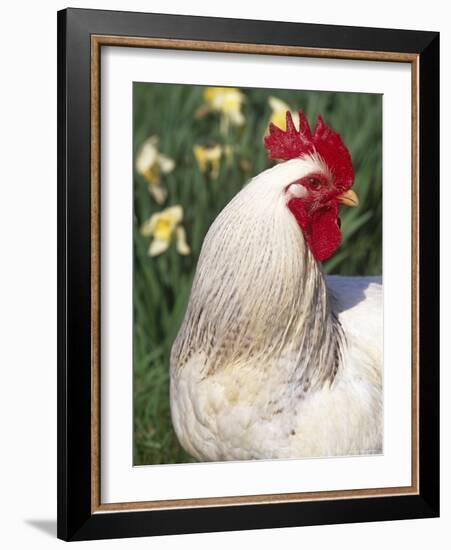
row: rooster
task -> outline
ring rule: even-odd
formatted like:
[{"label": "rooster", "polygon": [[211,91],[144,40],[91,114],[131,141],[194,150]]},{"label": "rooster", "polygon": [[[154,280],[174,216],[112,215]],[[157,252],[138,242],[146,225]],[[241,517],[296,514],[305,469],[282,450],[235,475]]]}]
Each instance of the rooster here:
[{"label": "rooster", "polygon": [[381,453],[382,449],[382,286],[380,278],[324,276],[320,264],[335,252],[341,241],[339,205],[358,206],[358,198],[353,190],[354,172],[351,157],[340,136],[319,117],[313,133],[304,114],[299,112],[299,129],[287,111],[285,131],[271,124],[264,142],[269,158],[283,161],[253,178],[220,213],[211,226],[203,243],[185,317],[171,352],[170,393],[172,421],[180,443],[190,455],[202,461],[319,457]]}]

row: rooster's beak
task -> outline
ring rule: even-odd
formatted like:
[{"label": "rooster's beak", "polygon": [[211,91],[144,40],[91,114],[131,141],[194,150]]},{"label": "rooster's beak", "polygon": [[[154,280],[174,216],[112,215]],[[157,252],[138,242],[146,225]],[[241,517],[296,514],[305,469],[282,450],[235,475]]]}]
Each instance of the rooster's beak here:
[{"label": "rooster's beak", "polygon": [[339,203],[352,207],[355,207],[359,205],[359,200],[357,195],[353,190],[349,190],[337,196],[336,198]]}]

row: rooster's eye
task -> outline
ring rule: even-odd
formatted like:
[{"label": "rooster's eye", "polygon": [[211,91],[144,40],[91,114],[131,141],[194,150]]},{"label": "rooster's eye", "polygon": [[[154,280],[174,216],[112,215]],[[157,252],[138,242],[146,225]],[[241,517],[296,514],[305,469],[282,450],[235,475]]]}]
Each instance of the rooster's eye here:
[{"label": "rooster's eye", "polygon": [[321,186],[321,182],[319,178],[315,177],[309,177],[307,180],[309,187],[311,187],[313,189],[317,189]]}]

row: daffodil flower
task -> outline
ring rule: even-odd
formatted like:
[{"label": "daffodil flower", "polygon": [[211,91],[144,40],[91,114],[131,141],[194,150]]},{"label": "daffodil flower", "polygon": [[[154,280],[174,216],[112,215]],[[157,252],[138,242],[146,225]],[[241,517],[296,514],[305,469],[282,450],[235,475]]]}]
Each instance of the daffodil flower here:
[{"label": "daffodil flower", "polygon": [[199,168],[202,173],[209,173],[212,179],[217,179],[219,175],[221,158],[224,157],[227,164],[230,166],[233,160],[234,154],[233,146],[228,145],[222,146],[218,144],[213,145],[195,145],[193,148],[193,152]]},{"label": "daffodil flower", "polygon": [[267,99],[272,112],[268,125],[269,128],[269,123],[272,123],[279,128],[285,131],[286,129],[286,112],[290,111],[293,121],[298,128],[299,126],[299,114],[295,112],[291,111],[290,106],[286,103],[278,98],[272,96]]},{"label": "daffodil flower", "polygon": [[174,160],[160,153],[158,149],[158,136],[152,136],[145,141],[139,151],[136,160],[136,169],[139,174],[142,175],[148,184],[149,192],[158,204],[163,204],[167,196],[167,190],[161,184],[161,175],[169,173],[174,169],[175,165]]},{"label": "daffodil flower", "polygon": [[198,117],[211,111],[219,113],[221,117],[220,122],[220,130],[222,134],[227,134],[230,126],[243,126],[245,119],[241,109],[242,105],[245,100],[245,96],[237,88],[217,87],[207,87],[203,93],[203,97],[206,104],[206,108],[201,108],[198,112]]},{"label": "daffodil flower", "polygon": [[198,165],[199,169],[203,173],[210,173],[212,179],[216,179],[219,175],[220,165],[220,160],[223,153],[221,145],[208,146],[196,145],[193,148],[194,155]]},{"label": "daffodil flower", "polygon": [[148,255],[153,257],[161,254],[169,248],[174,234],[176,239],[176,248],[178,253],[182,255],[188,255],[191,249],[187,243],[185,230],[182,225],[183,217],[183,208],[179,205],[175,205],[152,215],[141,227],[141,235],[152,238],[148,251]]}]

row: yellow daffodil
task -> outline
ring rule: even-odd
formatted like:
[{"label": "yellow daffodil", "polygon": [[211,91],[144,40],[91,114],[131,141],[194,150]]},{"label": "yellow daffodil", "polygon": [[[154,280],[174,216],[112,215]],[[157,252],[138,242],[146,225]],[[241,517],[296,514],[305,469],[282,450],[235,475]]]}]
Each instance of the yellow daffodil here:
[{"label": "yellow daffodil", "polygon": [[200,145],[195,145],[193,148],[194,155],[198,165],[199,169],[202,173],[209,173],[212,179],[216,179],[219,175],[221,158],[223,157],[229,167],[233,161],[234,153],[233,147],[229,145],[222,146],[218,144],[214,145],[208,145],[204,146]]},{"label": "yellow daffodil", "polygon": [[[272,111],[272,113],[269,121],[282,130],[286,130],[286,112],[290,111],[294,123],[296,127],[299,127],[299,117],[298,113],[291,111],[290,106],[283,101],[275,97],[270,96],[268,100],[269,105]],[[269,128],[269,122],[268,125]]]},{"label": "yellow daffodil", "polygon": [[216,87],[209,87],[204,90],[203,96],[206,106],[198,111],[198,117],[211,111],[219,113],[221,117],[220,124],[220,129],[221,133],[226,134],[230,125],[235,126],[243,126],[245,119],[241,109],[242,105],[245,100],[245,97],[238,88]]},{"label": "yellow daffodil", "polygon": [[174,169],[175,165],[174,160],[160,153],[158,149],[158,136],[152,136],[145,141],[139,150],[136,160],[136,169],[139,174],[142,175],[148,184],[149,192],[158,204],[162,204],[166,199],[167,195],[167,191],[161,184],[161,175],[169,173]]},{"label": "yellow daffodil", "polygon": [[175,232],[176,248],[179,254],[187,256],[190,252],[190,248],[187,243],[185,230],[182,225],[183,217],[183,208],[179,205],[175,205],[152,215],[141,227],[141,235],[152,238],[148,251],[149,256],[156,256],[166,251],[170,245]]},{"label": "yellow daffodil", "polygon": [[202,173],[210,173],[212,179],[216,179],[219,175],[220,165],[220,160],[223,154],[222,147],[219,145],[207,146],[195,145],[193,149],[194,155],[198,165],[199,169]]}]

